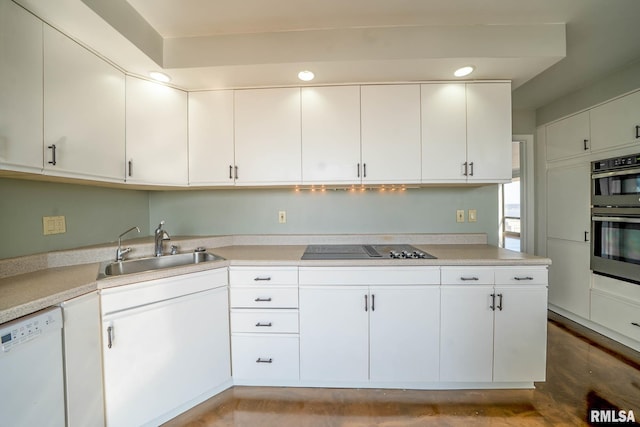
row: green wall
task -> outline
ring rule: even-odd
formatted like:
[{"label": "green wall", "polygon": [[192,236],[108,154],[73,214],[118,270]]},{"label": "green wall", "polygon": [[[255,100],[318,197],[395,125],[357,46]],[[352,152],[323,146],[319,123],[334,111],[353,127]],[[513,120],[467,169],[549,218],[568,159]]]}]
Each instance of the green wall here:
[{"label": "green wall", "polygon": [[[381,192],[377,190],[353,193],[341,190],[329,190],[325,192],[297,191],[290,189],[243,189],[208,191],[171,191],[150,193],[150,220],[152,226],[165,219],[168,232],[177,235],[262,234],[387,233],[437,233],[486,232],[490,243],[498,244],[498,185],[480,187],[457,187],[408,189],[404,192]],[[455,220],[456,209],[478,209],[478,222],[457,224]],[[278,224],[278,211],[286,210],[287,224]]]},{"label": "green wall", "polygon": [[[0,259],[69,248],[116,241],[119,234],[135,224],[140,227],[143,235],[149,234],[149,197],[146,191],[122,190],[79,185],[8,179],[0,179],[0,233],[2,243],[0,247]],[[67,233],[43,236],[42,216],[65,216]]]}]

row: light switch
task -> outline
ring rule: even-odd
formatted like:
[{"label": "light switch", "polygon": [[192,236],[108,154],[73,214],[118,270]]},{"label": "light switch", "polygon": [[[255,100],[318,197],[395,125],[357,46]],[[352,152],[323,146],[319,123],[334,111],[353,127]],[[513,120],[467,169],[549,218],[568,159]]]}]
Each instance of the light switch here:
[{"label": "light switch", "polygon": [[279,211],[278,216],[279,223],[282,224],[286,223],[286,211]]},{"label": "light switch", "polygon": [[461,223],[465,222],[465,211],[463,210],[457,210],[456,213],[456,222]]},{"label": "light switch", "polygon": [[468,214],[468,221],[471,222],[476,222],[477,220],[477,210],[475,209],[469,209]]},{"label": "light switch", "polygon": [[66,222],[64,216],[53,216],[49,217],[45,216],[43,219],[43,234],[48,235],[66,233]]}]

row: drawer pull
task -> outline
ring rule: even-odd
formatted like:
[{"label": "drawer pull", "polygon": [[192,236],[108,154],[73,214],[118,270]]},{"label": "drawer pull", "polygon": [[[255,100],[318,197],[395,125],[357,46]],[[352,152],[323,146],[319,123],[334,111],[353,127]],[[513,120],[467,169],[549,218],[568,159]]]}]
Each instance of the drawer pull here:
[{"label": "drawer pull", "polygon": [[267,359],[259,358],[256,361],[256,363],[267,363],[271,364],[273,362],[272,358]]},{"label": "drawer pull", "polygon": [[527,276],[523,277],[514,277],[514,280],[521,281],[527,280],[525,281],[533,280],[533,277]]},{"label": "drawer pull", "polygon": [[637,322],[631,322],[631,325],[638,327],[640,327],[640,324]]},{"label": "drawer pull", "polygon": [[254,281],[271,281],[271,277],[269,276],[259,276],[254,278]]},{"label": "drawer pull", "polygon": [[497,294],[499,301],[497,307],[499,311],[502,311],[503,309],[503,294],[501,293]]},{"label": "drawer pull", "polygon": [[465,281],[478,281],[479,279],[479,278],[474,276],[472,277],[460,277],[460,280]]},{"label": "drawer pull", "polygon": [[265,323],[259,322],[254,326],[259,327],[272,327],[272,322]]},{"label": "drawer pull", "polygon": [[261,298],[259,297],[254,299],[255,302],[271,302],[272,300],[272,298],[271,297],[265,298]]}]

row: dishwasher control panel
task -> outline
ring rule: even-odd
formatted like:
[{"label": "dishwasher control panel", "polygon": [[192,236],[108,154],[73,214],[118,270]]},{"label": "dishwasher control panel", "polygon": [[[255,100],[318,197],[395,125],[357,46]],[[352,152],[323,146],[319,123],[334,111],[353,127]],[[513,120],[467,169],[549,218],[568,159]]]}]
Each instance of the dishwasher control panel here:
[{"label": "dishwasher control panel", "polygon": [[38,338],[42,334],[62,329],[62,316],[60,308],[54,308],[33,315],[18,319],[0,326],[0,343],[2,351],[0,355],[28,342]]}]

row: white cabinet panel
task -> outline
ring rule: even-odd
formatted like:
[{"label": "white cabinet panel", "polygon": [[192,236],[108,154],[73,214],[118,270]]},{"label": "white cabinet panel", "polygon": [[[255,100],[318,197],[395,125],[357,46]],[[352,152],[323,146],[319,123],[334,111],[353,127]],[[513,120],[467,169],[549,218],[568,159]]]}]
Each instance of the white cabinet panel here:
[{"label": "white cabinet panel", "polygon": [[43,120],[42,116],[43,94],[43,23],[10,0],[0,0],[0,169],[9,169],[19,171],[41,173],[43,166]]},{"label": "white cabinet panel", "polygon": [[230,293],[230,302],[232,307],[237,308],[298,308],[298,289],[295,287],[284,287],[270,286],[268,287],[232,287]]},{"label": "white cabinet panel", "polygon": [[493,350],[493,325],[494,313],[491,308],[492,302],[493,285],[479,285],[475,286],[441,286],[441,326],[440,359],[440,380],[446,382],[492,382]]},{"label": "white cabinet panel", "polygon": [[298,321],[298,310],[292,309],[263,309],[232,309],[230,314],[231,320],[231,333],[269,333],[274,334],[289,333],[296,334],[299,332]]},{"label": "white cabinet panel", "polygon": [[44,25],[44,118],[45,174],[62,176],[85,177],[107,181],[124,182],[125,136],[125,77],[123,73],[53,28]]},{"label": "white cabinet panel", "polygon": [[441,267],[441,280],[442,284],[451,285],[455,284],[464,285],[489,284],[494,284],[494,271],[493,267],[469,266],[464,266],[460,267]]},{"label": "white cabinet panel", "polygon": [[422,182],[429,182],[435,181],[439,182],[466,181],[466,177],[463,173],[463,164],[467,159],[466,98],[466,83],[452,83],[450,84],[425,84],[421,85],[422,147]]},{"label": "white cabinet panel", "polygon": [[600,150],[614,148],[621,145],[629,143],[640,143],[640,91],[638,91],[596,107],[590,110],[590,126],[592,146],[592,150]]},{"label": "white cabinet panel", "polygon": [[509,83],[475,83],[466,85],[467,95],[467,160],[469,164],[468,182],[481,182],[510,181],[512,177],[512,148],[511,113],[511,89]]},{"label": "white cabinet panel", "polygon": [[233,91],[229,90],[194,92],[188,93],[188,129],[189,185],[233,185],[234,145]]},{"label": "white cabinet panel", "polygon": [[376,286],[370,288],[371,307],[370,316],[370,380],[385,382],[429,382],[438,380],[439,372],[440,286],[397,286]]},{"label": "white cabinet panel", "polygon": [[549,169],[547,173],[547,237],[583,242],[589,241],[590,227],[590,174],[589,163],[576,166]]},{"label": "white cabinet panel", "polygon": [[127,182],[137,184],[188,185],[187,133],[187,96],[186,92],[156,83],[129,76],[126,76],[126,140]]},{"label": "white cabinet panel", "polygon": [[295,184],[301,182],[301,121],[300,88],[278,88],[274,89],[235,90],[235,157],[237,169],[236,183],[240,185],[271,184]]},{"label": "white cabinet panel", "polygon": [[332,382],[367,381],[369,374],[369,335],[369,312],[365,307],[368,297],[368,287],[362,286],[336,287],[332,286],[312,287],[300,287],[300,379],[304,381],[323,381]]},{"label": "white cabinet panel", "polygon": [[420,183],[421,174],[420,85],[379,85],[379,86],[361,86],[361,100],[362,164],[361,175],[363,183]]},{"label": "white cabinet panel", "polygon": [[357,166],[360,162],[360,86],[338,86],[334,87],[302,87],[302,183],[344,184],[361,182],[357,175]]},{"label": "white cabinet panel", "polygon": [[522,266],[518,266],[516,267],[494,267],[496,285],[506,285],[510,284],[517,285],[548,285],[548,270],[547,266],[528,267]]},{"label": "white cabinet panel", "polygon": [[495,312],[494,335],[494,365],[493,380],[497,382],[544,381],[546,376],[547,311],[547,286],[514,285],[512,286],[496,286],[495,291],[498,306]]},{"label": "white cabinet panel", "polygon": [[572,157],[590,152],[590,127],[589,110],[549,124],[546,128],[546,140],[547,160],[550,161]]},{"label": "white cabinet panel", "polygon": [[610,329],[640,342],[640,304],[637,304],[630,300],[620,298],[602,291],[593,289],[591,293],[591,320],[600,324]]},{"label": "white cabinet panel", "polygon": [[233,266],[229,268],[229,278],[231,286],[255,286],[259,285],[263,286],[282,285],[298,285],[298,267],[239,267]]},{"label": "white cabinet panel", "polygon": [[591,279],[590,262],[590,244],[550,238],[547,242],[547,256],[553,261],[549,268],[549,303],[585,318],[589,317]]},{"label": "white cabinet panel", "polygon": [[240,382],[253,382],[265,380],[280,381],[297,381],[299,377],[299,347],[297,335],[236,335],[232,336],[233,360],[233,379]]}]

